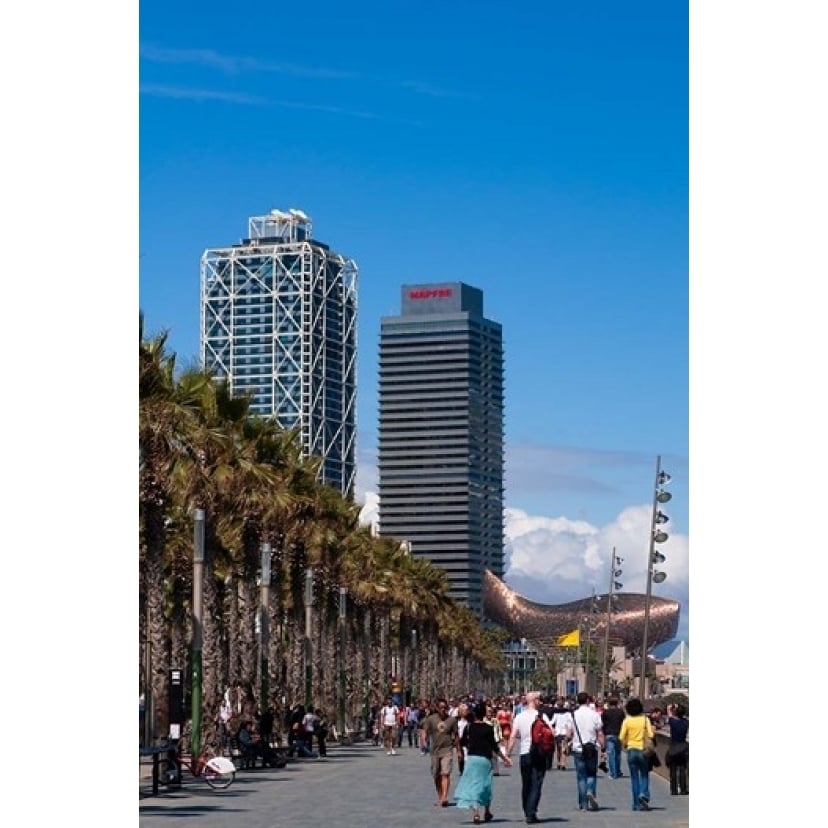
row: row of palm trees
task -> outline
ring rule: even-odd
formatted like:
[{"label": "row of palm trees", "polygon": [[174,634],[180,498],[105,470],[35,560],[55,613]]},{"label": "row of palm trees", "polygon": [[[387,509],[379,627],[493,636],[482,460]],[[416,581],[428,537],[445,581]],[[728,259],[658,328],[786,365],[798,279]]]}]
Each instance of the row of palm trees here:
[{"label": "row of palm trees", "polygon": [[[164,333],[145,338],[143,315],[140,321],[139,429],[140,509],[140,627],[142,679],[153,701],[151,734],[165,735],[170,719],[168,684],[171,667],[187,667],[192,638],[193,532],[195,509],[204,509],[203,647],[203,733],[209,739],[224,689],[234,683],[256,688],[261,655],[267,656],[269,698],[254,700],[259,709],[306,701],[304,581],[309,568],[313,573],[311,688],[313,705],[333,712],[338,704],[339,587],[348,592],[345,625],[345,710],[349,723],[388,692],[393,653],[404,680],[416,676],[417,694],[455,694],[473,687],[491,687],[503,669],[499,645],[505,635],[481,627],[471,610],[449,598],[446,574],[428,562],[408,555],[397,539],[376,537],[358,522],[359,506],[318,481],[319,459],[303,457],[296,436],[269,420],[250,415],[248,400],[230,395],[225,386],[197,368],[178,370]],[[272,547],[272,586],[269,592],[269,652],[261,654],[256,628],[262,543]]]}]

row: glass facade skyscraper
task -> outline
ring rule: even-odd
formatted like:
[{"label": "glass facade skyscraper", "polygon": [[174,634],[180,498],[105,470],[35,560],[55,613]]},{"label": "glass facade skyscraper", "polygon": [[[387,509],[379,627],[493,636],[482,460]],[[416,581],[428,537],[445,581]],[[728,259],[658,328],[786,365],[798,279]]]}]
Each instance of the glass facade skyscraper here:
[{"label": "glass facade skyscraper", "polygon": [[484,317],[482,291],[460,282],[402,286],[401,315],[381,318],[379,370],[379,533],[410,543],[413,555],[426,558],[447,572],[451,596],[482,615],[483,574],[487,568],[500,578],[503,574],[503,483],[504,449],[503,353],[501,325]]},{"label": "glass facade skyscraper", "polygon": [[206,250],[201,258],[200,337],[202,366],[217,378],[226,380],[232,394],[251,397],[251,414],[275,418],[283,428],[298,430],[303,455],[322,457],[321,481],[352,497],[356,473],[355,456],[357,270],[356,262],[333,251],[326,245],[312,238],[312,220],[300,210],[292,209],[249,218],[248,235],[239,244]]}]

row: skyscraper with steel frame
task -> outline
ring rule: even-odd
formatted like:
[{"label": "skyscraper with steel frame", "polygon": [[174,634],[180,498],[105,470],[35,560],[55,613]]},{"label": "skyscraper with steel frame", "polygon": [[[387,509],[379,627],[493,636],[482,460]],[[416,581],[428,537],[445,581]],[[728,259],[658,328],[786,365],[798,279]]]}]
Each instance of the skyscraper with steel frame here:
[{"label": "skyscraper with steel frame", "polygon": [[486,568],[503,577],[503,354],[501,325],[483,317],[483,292],[460,282],[402,286],[401,316],[381,318],[379,385],[379,533],[410,543],[412,554],[428,559],[448,574],[451,596],[481,615],[483,578]]},{"label": "skyscraper with steel frame", "polygon": [[239,244],[206,250],[201,257],[201,362],[215,377],[226,379],[233,395],[250,395],[252,414],[275,418],[282,427],[299,431],[303,455],[322,457],[321,481],[352,497],[356,473],[355,454],[357,272],[356,263],[312,238],[312,220],[299,209],[250,217],[248,235]]}]

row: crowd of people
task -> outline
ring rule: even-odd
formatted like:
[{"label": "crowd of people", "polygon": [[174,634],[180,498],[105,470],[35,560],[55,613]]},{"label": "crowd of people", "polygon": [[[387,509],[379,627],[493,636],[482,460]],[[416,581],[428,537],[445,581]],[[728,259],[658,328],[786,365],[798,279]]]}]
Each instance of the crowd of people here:
[{"label": "crowd of people", "polygon": [[[536,824],[544,777],[553,767],[564,772],[571,763],[575,773],[577,806],[580,810],[599,811],[597,784],[599,769],[607,779],[623,778],[622,757],[626,753],[632,811],[650,811],[649,773],[661,763],[653,747],[656,730],[669,728],[671,742],[666,753],[671,795],[688,795],[688,722],[684,705],[668,705],[665,713],[657,707],[645,715],[641,699],[631,698],[623,705],[615,696],[599,702],[583,691],[574,698],[544,698],[534,690],[513,698],[497,698],[489,701],[469,699],[420,701],[416,704],[396,704],[391,697],[371,711],[372,732],[375,746],[383,745],[389,757],[405,744],[430,756],[437,806],[448,806],[451,776],[455,766],[460,777],[453,796],[458,807],[471,809],[474,824],[492,820],[493,778],[498,775],[501,764],[511,766],[513,753],[517,755],[521,778],[521,803],[527,824]],[[551,728],[554,738],[550,755],[539,756],[533,740],[533,724],[540,716]]]},{"label": "crowd of people", "polygon": [[[612,780],[623,778],[622,757],[626,753],[632,811],[649,811],[651,795],[648,774],[661,763],[653,747],[656,730],[669,730],[670,742],[665,757],[669,772],[671,795],[687,795],[689,755],[687,713],[683,704],[668,705],[665,712],[656,707],[646,714],[640,698],[629,698],[624,705],[615,696],[598,701],[583,691],[574,698],[544,698],[535,690],[516,696],[486,700],[470,696],[450,701],[444,697],[405,704],[392,694],[367,714],[366,734],[391,757],[405,746],[430,757],[430,773],[435,785],[435,806],[448,807],[452,774],[456,766],[459,777],[453,796],[457,807],[471,810],[474,824],[493,820],[494,777],[499,776],[501,766],[511,767],[515,755],[521,778],[521,804],[527,825],[537,823],[544,778],[548,771],[574,769],[578,809],[598,811],[598,770]],[[287,737],[287,757],[326,757],[329,727],[324,711],[297,704],[285,713],[283,724]],[[266,765],[277,760],[268,750],[274,727],[274,712],[270,708],[255,721],[249,716],[241,716],[234,736],[245,752],[261,757]],[[232,709],[223,703],[218,719],[222,738],[232,738]],[[539,719],[551,728],[548,746],[542,756],[533,728]]]}]

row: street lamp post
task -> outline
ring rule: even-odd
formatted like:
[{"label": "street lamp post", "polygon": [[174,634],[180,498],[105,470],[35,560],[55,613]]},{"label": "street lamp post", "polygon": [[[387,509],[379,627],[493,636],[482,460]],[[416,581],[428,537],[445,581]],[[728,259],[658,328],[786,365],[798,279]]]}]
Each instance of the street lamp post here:
[{"label": "street lamp post", "polygon": [[339,675],[338,690],[338,722],[339,732],[344,735],[345,733],[345,664],[344,660],[345,646],[345,629],[346,613],[347,591],[345,587],[339,587],[339,637],[338,660]]},{"label": "street lamp post", "polygon": [[580,616],[578,623],[578,633],[577,648],[574,648],[572,654],[572,677],[573,687],[575,688],[574,695],[585,688],[580,686],[580,676],[582,668],[582,655],[585,639],[583,631],[584,616]]},{"label": "street lamp post", "polygon": [[412,703],[415,703],[417,697],[416,693],[417,689],[416,678],[417,680],[417,646],[418,634],[416,629],[411,629],[411,677],[412,699]]},{"label": "street lamp post", "polygon": [[261,545],[260,626],[260,701],[261,713],[265,713],[268,707],[269,689],[269,646],[270,642],[269,627],[269,596],[271,577],[271,544],[264,541]]},{"label": "street lamp post", "polygon": [[598,612],[595,590],[593,588],[589,609],[589,615],[585,618],[586,628],[586,641],[584,665],[584,681],[585,685],[584,690],[591,693],[590,684],[590,662],[592,642],[593,622],[593,615]]},{"label": "street lamp post", "polygon": [[191,675],[192,679],[191,708],[192,729],[191,748],[193,756],[200,756],[201,748],[202,678],[202,646],[203,636],[202,615],[203,593],[204,540],[205,513],[203,509],[196,509],[194,525],[193,584],[192,629]]},{"label": "street lamp post", "polygon": [[312,694],[312,642],[311,635],[312,615],[313,593],[313,580],[314,572],[312,568],[307,568],[305,575],[305,662],[305,705],[306,709],[310,709],[313,703]]},{"label": "street lamp post", "polygon": [[657,455],[656,470],[649,544],[643,634],[641,654],[640,679],[639,689],[642,700],[649,697],[649,687],[647,683],[647,659],[649,625],[653,583],[661,583],[667,578],[666,573],[654,569],[654,565],[662,563],[666,560],[665,556],[655,548],[655,544],[665,542],[669,536],[659,527],[669,521],[669,517],[659,510],[659,504],[666,503],[671,499],[672,495],[660,488],[670,482],[671,476],[661,469],[661,456]]},{"label": "street lamp post", "polygon": [[623,573],[619,566],[624,560],[617,556],[615,547],[613,547],[611,560],[610,577],[607,601],[607,614],[605,628],[603,654],[603,668],[601,676],[601,695],[605,698],[608,683],[611,664],[608,658],[609,654],[609,646],[610,630],[613,608],[613,603],[615,599],[614,590],[623,588],[623,584],[615,579]]}]

